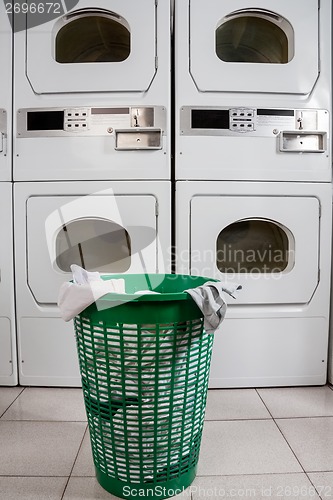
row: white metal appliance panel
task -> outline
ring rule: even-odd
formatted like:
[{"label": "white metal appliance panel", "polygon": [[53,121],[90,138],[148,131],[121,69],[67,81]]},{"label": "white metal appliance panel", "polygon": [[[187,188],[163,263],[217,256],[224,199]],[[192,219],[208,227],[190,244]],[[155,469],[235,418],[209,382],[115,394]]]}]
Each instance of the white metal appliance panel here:
[{"label": "white metal appliance panel", "polygon": [[[260,196],[196,196],[192,198],[190,210],[190,241],[191,261],[190,268],[191,274],[198,274],[210,276],[242,284],[244,289],[237,300],[238,304],[274,304],[285,303],[304,304],[309,302],[317,287],[319,278],[318,263],[319,259],[320,213],[320,202],[316,197]],[[230,273],[224,274],[219,271],[216,265],[216,244],[217,238],[221,231],[232,223],[242,220],[251,218],[269,220],[287,229],[292,236],[290,240],[290,254],[294,261],[293,267],[279,273]],[[207,258],[208,253],[214,257]],[[203,223],[205,217],[207,217],[207,222]]]},{"label": "white metal appliance panel", "polygon": [[[320,182],[331,181],[331,163],[328,157],[331,153],[293,153],[287,152],[281,153],[277,148],[279,139],[254,137],[188,137],[180,136],[179,141],[179,149],[177,153],[177,162],[176,166],[178,179],[191,180],[201,179],[208,180],[282,181],[305,181]],[[206,160],[209,154],[209,161]]]},{"label": "white metal appliance panel", "polygon": [[65,323],[61,318],[39,317],[21,317],[19,323],[20,372],[20,385],[55,386],[80,386],[81,382],[74,330],[72,321]]},{"label": "white metal appliance panel", "polygon": [[327,318],[321,317],[287,317],[282,310],[278,317],[259,318],[249,314],[242,318],[225,319],[220,334],[215,335],[211,371],[210,388],[227,387],[264,387],[296,385],[321,385],[326,383],[327,357]]},{"label": "white metal appliance panel", "polygon": [[330,328],[329,347],[329,353],[328,372],[328,381],[332,386],[333,384],[333,345],[332,320],[330,323]]},{"label": "white metal appliance panel", "polygon": [[25,138],[16,140],[16,154],[14,160],[14,181],[53,180],[106,180],[165,179],[170,179],[170,138],[162,135],[162,149],[150,151],[116,151],[114,134],[107,137],[55,137]]},{"label": "white metal appliance panel", "polygon": [[[190,72],[198,89],[203,92],[209,92],[213,91],[282,93],[295,94],[309,94],[315,85],[319,73],[318,52],[319,37],[318,32],[318,14],[319,4],[318,0],[309,0],[305,2],[301,0],[285,0],[278,2],[271,0],[258,0],[254,3],[249,0],[212,0],[203,8],[201,0],[189,0],[190,22]],[[224,62],[217,57],[215,50],[215,31],[219,22],[227,15],[238,10],[251,8],[269,10],[280,15],[290,22],[294,32],[294,56],[287,64],[267,64]]]},{"label": "white metal appliance panel", "polygon": [[[62,26],[61,19],[26,29],[26,76],[36,94],[62,93],[99,92],[142,92],[148,89],[156,71],[156,0],[140,0],[140,4],[125,0],[80,0],[78,9],[72,10],[70,14],[86,9],[96,10],[105,9],[123,17],[129,25],[131,36],[131,49],[129,57],[122,62],[84,63],[71,63],[61,64],[56,61],[54,55],[54,39],[57,32]],[[29,17],[35,14],[30,13],[27,20],[29,26]],[[28,4],[33,3],[32,0],[28,0]]]},{"label": "white metal appliance panel", "polygon": [[[33,196],[28,199],[27,204],[27,283],[36,302],[40,304],[56,304],[60,285],[72,276],[60,270],[55,263],[56,258],[55,241],[56,236],[62,226],[75,220],[89,218],[100,218],[114,222],[124,227],[129,233],[131,240],[131,265],[127,272],[132,273],[144,271],[142,261],[146,267],[148,272],[157,272],[157,261],[158,243],[156,239],[157,229],[157,199],[151,195],[120,195],[112,196],[112,192],[105,193],[99,196],[91,195],[79,199],[73,196]],[[151,229],[149,242],[143,237],[143,232],[136,228],[144,226]]]},{"label": "white metal appliance panel", "polygon": [[10,319],[5,317],[0,317],[0,381],[0,385],[15,385],[15,383],[9,383],[14,377],[14,370],[16,370],[16,366],[13,366],[12,351],[15,345],[13,345],[14,338],[12,338],[12,331],[13,325]]},{"label": "white metal appliance panel", "polygon": [[0,198],[1,202],[0,219],[0,228],[2,241],[0,251],[0,385],[17,385],[17,361],[15,331],[14,306],[13,262],[13,240],[12,217],[12,187],[10,183],[0,183]]},{"label": "white metal appliance panel", "polygon": [[12,34],[10,25],[5,8],[4,1],[0,5],[0,55],[1,67],[0,90],[0,181],[7,181],[11,180],[11,117],[12,95],[11,91],[12,83]]}]

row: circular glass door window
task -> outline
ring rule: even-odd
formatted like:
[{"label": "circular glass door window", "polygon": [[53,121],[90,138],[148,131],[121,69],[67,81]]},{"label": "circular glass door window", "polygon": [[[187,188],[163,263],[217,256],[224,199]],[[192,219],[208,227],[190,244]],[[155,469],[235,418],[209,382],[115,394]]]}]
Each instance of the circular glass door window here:
[{"label": "circular glass door window", "polygon": [[246,219],[235,222],[224,228],[217,237],[216,246],[216,265],[220,272],[227,273],[280,273],[289,269],[293,266],[293,253],[289,243],[291,239],[286,229],[275,223],[267,220],[255,219]]},{"label": "circular glass door window", "polygon": [[75,220],[63,226],[56,236],[56,263],[59,269],[65,272],[71,272],[70,268],[71,264],[76,264],[90,271],[99,271],[117,273],[125,272],[130,268],[131,262],[131,242],[130,237],[125,228],[110,220],[93,219],[81,219]]},{"label": "circular glass door window", "polygon": [[241,10],[229,15],[222,20],[217,27],[215,35],[216,45],[216,53],[218,58],[226,62],[251,63],[267,63],[284,64],[289,62],[293,56],[293,29],[289,22],[283,18],[267,11],[255,10]]},{"label": "circular glass door window", "polygon": [[112,13],[93,11],[81,12],[67,16],[67,23],[57,32],[55,43],[55,60],[60,63],[121,62],[127,59],[130,54],[130,48],[131,36],[129,27],[127,22],[119,16]]}]

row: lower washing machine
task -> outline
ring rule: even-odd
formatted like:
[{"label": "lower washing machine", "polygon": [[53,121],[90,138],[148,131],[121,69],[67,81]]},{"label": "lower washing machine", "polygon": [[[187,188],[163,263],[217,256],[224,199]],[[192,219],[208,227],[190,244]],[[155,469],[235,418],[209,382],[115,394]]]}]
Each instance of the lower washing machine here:
[{"label": "lower washing machine", "polygon": [[12,187],[11,183],[4,182],[0,184],[0,197],[1,201],[0,220],[0,228],[2,239],[0,254],[0,385],[12,386],[17,385],[17,366],[16,343],[15,331],[14,308],[13,260],[13,237],[12,204]]},{"label": "lower washing machine", "polygon": [[18,183],[14,185],[16,293],[19,380],[21,385],[58,386],[80,386],[80,381],[73,326],[72,322],[66,323],[61,319],[57,305],[58,292],[62,283],[71,279],[70,265],[76,263],[89,270],[104,273],[133,273],[169,271],[168,254],[170,246],[170,183],[149,181],[135,182],[81,182],[72,183],[68,182],[38,183]]},{"label": "lower washing machine", "polygon": [[332,189],[330,183],[296,183],[181,181],[176,183],[176,224],[177,272],[202,275],[241,284],[242,288],[237,299],[227,298],[229,305],[226,317],[220,332],[215,335],[210,384],[211,388],[316,385],[326,384],[328,340],[331,255],[331,203]]}]

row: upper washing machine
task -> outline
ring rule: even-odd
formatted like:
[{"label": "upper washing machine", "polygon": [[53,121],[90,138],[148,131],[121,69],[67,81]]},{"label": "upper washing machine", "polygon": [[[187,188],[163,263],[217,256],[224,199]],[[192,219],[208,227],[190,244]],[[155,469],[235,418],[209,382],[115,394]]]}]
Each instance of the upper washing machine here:
[{"label": "upper washing machine", "polygon": [[25,10],[16,14],[14,50],[14,85],[15,143],[14,180],[121,179],[169,179],[170,47],[170,1],[142,0],[138,3],[127,0],[79,0],[70,11],[65,12],[62,6],[69,3],[47,4],[52,12],[39,18],[32,1],[27,0]]},{"label": "upper washing machine", "polygon": [[[331,4],[329,0],[290,1],[258,0],[212,0],[203,5],[200,0],[177,0],[175,14],[176,152],[176,179],[329,181],[331,177],[330,157],[331,61]],[[210,160],[207,166],[207,154]]]},{"label": "upper washing machine", "polygon": [[2,1],[0,5],[0,57],[1,65],[0,94],[0,181],[10,181],[12,176],[11,169],[11,118],[12,96],[12,32],[8,16],[6,10],[7,8]]}]

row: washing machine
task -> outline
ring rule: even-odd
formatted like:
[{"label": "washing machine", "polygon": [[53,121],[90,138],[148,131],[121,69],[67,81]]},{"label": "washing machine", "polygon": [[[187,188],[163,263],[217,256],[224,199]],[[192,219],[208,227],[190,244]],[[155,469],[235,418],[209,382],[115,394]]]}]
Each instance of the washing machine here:
[{"label": "washing machine", "polygon": [[330,183],[295,183],[206,182],[191,181],[177,183],[177,272],[208,276],[243,286],[236,300],[229,297],[227,314],[220,331],[215,334],[210,387],[255,387],[309,385],[321,385],[326,383],[331,259],[331,201],[332,189]]},{"label": "washing machine", "polygon": [[329,304],[331,217],[331,3],[327,0],[291,1],[257,0],[213,0],[204,5],[198,0],[178,0],[175,4],[175,130],[176,230],[177,270],[235,281],[244,285],[237,301],[232,300],[220,336],[216,335],[210,383],[212,387],[247,387],[289,385],[324,384],[326,380]]},{"label": "washing machine", "polygon": [[177,0],[175,14],[175,42],[176,158],[175,175],[178,180],[194,179],[266,181],[331,182],[330,144],[331,76],[331,0],[292,0],[256,0],[212,0],[203,5],[200,0]]},{"label": "washing machine", "polygon": [[27,183],[14,183],[15,255],[16,294],[19,380],[21,385],[60,386],[78,386],[80,382],[73,326],[72,322],[65,323],[60,317],[57,302],[59,290],[62,283],[71,279],[70,265],[75,263],[89,270],[104,273],[161,273],[170,271],[168,251],[170,247],[170,182],[154,181],[137,182],[133,181],[95,182],[72,182]]},{"label": "washing machine", "polygon": [[12,200],[12,187],[11,183],[1,182],[0,187],[1,210],[0,213],[0,224],[2,239],[0,254],[0,386],[4,385],[12,386],[17,385],[18,378],[17,373],[16,337],[15,328],[14,294],[13,271],[13,239]]},{"label": "washing machine", "polygon": [[6,7],[4,1],[0,5],[0,23],[1,27],[0,34],[0,56],[2,75],[0,81],[0,181],[10,181],[12,177],[11,162],[11,119],[12,97],[12,31],[6,9],[10,6]]},{"label": "washing machine", "polygon": [[127,0],[78,0],[71,9],[66,11],[69,2],[47,3],[48,11],[38,18],[33,0],[28,0],[16,15],[16,31],[14,41],[14,124],[15,146],[13,172],[15,181],[55,180],[170,179],[170,1],[142,0],[138,2]]}]

